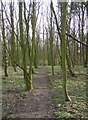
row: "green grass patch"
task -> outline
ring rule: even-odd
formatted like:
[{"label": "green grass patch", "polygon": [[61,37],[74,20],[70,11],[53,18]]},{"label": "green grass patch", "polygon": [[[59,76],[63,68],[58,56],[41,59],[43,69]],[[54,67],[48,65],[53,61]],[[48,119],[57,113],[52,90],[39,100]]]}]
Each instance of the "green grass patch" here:
[{"label": "green grass patch", "polygon": [[[25,87],[25,83],[23,75],[23,71],[19,68],[17,66],[17,72],[14,72],[14,70],[11,66],[9,67],[8,68],[8,72],[9,76],[5,78],[4,79],[4,74],[1,76],[3,77],[2,81],[2,85],[0,85],[0,90],[2,87],[2,90],[12,90],[23,89],[24,91]],[[37,69],[34,68],[35,75],[39,74],[38,73]],[[29,66],[28,69],[29,71]]]},{"label": "green grass patch", "polygon": [[82,74],[86,74],[87,70],[87,68],[82,66],[76,66],[72,69],[76,72],[74,73]]},{"label": "green grass patch", "polygon": [[[87,99],[86,94],[86,79],[85,75],[78,75],[81,74],[85,74],[86,72],[86,68],[83,68],[82,66],[78,66],[74,68],[75,73],[79,74],[76,76],[78,77],[73,77],[68,74],[67,81],[67,83],[68,93],[71,99],[71,101],[67,102],[65,102],[64,97],[62,85],[63,83],[62,75],[61,74],[53,76],[51,75],[49,75],[49,79],[53,93],[52,94],[52,101],[55,106],[56,112],[55,110],[54,116],[55,114],[55,117],[63,119],[66,118],[87,118],[88,116],[86,115],[88,115],[86,111],[87,108],[86,103],[86,97]],[[49,69],[51,69],[49,66],[48,71],[48,72],[52,71]],[[56,69],[57,71],[57,68]],[[59,68],[58,69],[59,71]]]},{"label": "green grass patch", "polygon": [[58,119],[59,118],[63,120],[65,119],[63,118],[71,118],[75,117],[71,114],[67,112],[63,111],[61,112],[57,112],[53,113],[55,114],[55,117],[56,115]]},{"label": "green grass patch", "polygon": [[[61,70],[61,66],[54,66],[54,70],[55,74],[56,72],[60,72]],[[51,76],[52,71],[52,67],[50,66],[46,66],[47,70],[48,68],[48,72]]]},{"label": "green grass patch", "polygon": [[22,76],[19,76],[18,78],[17,74],[13,74],[13,75],[8,77],[3,80],[2,85],[2,89],[5,90],[9,90],[9,89],[13,90],[19,88],[24,89],[25,87],[24,81]]}]

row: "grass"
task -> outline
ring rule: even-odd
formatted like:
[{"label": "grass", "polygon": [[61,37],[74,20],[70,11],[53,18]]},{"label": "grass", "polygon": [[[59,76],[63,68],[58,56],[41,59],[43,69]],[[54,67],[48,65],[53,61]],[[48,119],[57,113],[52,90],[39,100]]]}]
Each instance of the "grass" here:
[{"label": "grass", "polygon": [[[17,72],[14,72],[14,71],[13,67],[9,66],[11,67],[8,67],[8,72],[9,76],[5,78],[3,73],[5,72],[1,71],[0,72],[3,72],[1,73],[2,79],[2,84],[0,84],[0,90],[2,90],[2,94],[3,92],[2,96],[0,96],[2,100],[2,101],[6,101],[10,96],[8,95],[13,95],[14,97],[14,95],[21,99],[23,99],[27,97],[27,92],[25,90],[25,83],[24,79],[23,72],[20,68],[17,67]],[[6,103],[5,105],[4,103],[2,108],[0,108],[0,116],[3,112],[3,116],[8,116],[8,119],[13,118],[14,118],[13,114],[10,114],[9,116],[8,111],[9,108],[10,109],[9,107],[15,108],[14,107],[13,105],[15,104],[11,104],[11,105]],[[33,76],[37,75],[38,74],[38,70],[34,68],[35,75],[34,73]],[[35,89],[38,87],[34,85],[34,89]],[[8,105],[8,108],[7,107],[6,105]],[[28,69],[29,71],[29,68]]]},{"label": "grass", "polygon": [[[61,71],[61,67],[59,66],[54,66],[54,71],[55,73],[59,71],[60,72]],[[48,70],[48,74],[49,72],[51,75],[52,71],[52,67],[50,66],[46,66]]]},{"label": "grass", "polygon": [[[71,99],[71,101],[67,102],[65,102],[64,98],[62,85],[63,81],[62,76],[61,74],[55,74],[55,76],[50,75],[52,71],[51,72],[51,67],[48,67],[47,65],[48,71],[49,79],[51,86],[52,90],[53,88],[52,97],[52,101],[55,106],[55,111],[54,113],[55,117],[63,119],[66,118],[86,118],[88,117],[87,114],[86,97],[87,99],[86,94],[86,76],[84,75],[78,75],[81,74],[86,74],[86,68],[82,67],[83,66],[78,66],[74,68],[75,73],[78,74],[77,77],[73,77],[69,75],[67,77],[67,83],[68,93]],[[61,71],[60,67],[56,66],[55,69],[55,71],[59,73],[59,70],[61,73]]]},{"label": "grass", "polygon": [[23,76],[15,74],[12,75],[3,80],[2,85],[2,89],[5,90],[13,90],[21,88],[24,89],[25,87]]},{"label": "grass", "polygon": [[[25,83],[23,75],[23,71],[19,68],[17,68],[17,72],[14,72],[14,69],[12,67],[8,67],[8,71],[9,75],[8,77],[4,78],[4,74],[2,74],[3,81],[1,86],[0,87],[1,88],[3,89],[1,90],[19,90],[17,89],[25,90]],[[34,68],[35,74],[38,74],[37,69]]]},{"label": "grass", "polygon": [[[68,74],[67,79],[67,83],[68,93],[71,99],[71,101],[69,102],[65,102],[64,99],[62,84],[63,80],[62,78],[62,74],[61,67],[59,66],[55,66],[55,74],[56,75],[52,76],[52,70],[51,66],[46,66],[48,70],[48,74],[51,86],[53,92],[52,93],[52,101],[55,107],[55,111],[54,113],[55,117],[62,119],[67,118],[85,118],[87,117],[86,106],[86,76],[80,74],[86,74],[86,68],[85,68],[81,66],[74,67],[73,69],[75,72],[77,76],[78,77],[73,77]],[[17,67],[18,72],[14,72],[13,68],[11,67],[9,67],[8,71],[10,76],[4,79],[3,78],[2,86],[0,83],[0,89],[4,90],[2,91],[11,90],[22,90],[19,95],[23,98],[26,96],[25,89],[25,85],[23,77],[23,71],[18,68]],[[7,98],[7,94],[2,94],[2,98],[5,99]],[[36,68],[35,70],[34,68],[35,73],[38,73]],[[34,89],[38,89],[37,86],[34,86]],[[4,78],[4,76],[2,73],[2,77]],[[37,76],[37,74],[33,75],[36,76]],[[1,108],[0,110],[1,112]]]},{"label": "grass", "polygon": [[[4,91],[3,92],[2,97],[2,99],[6,99],[7,98],[9,94],[8,95],[9,92],[7,91],[12,91],[17,92],[15,93],[23,98],[26,96],[25,89],[25,83],[23,75],[23,71],[19,68],[17,66],[17,72],[14,72],[14,69],[12,67],[8,67],[8,72],[9,76],[5,78],[3,73],[2,76],[2,84],[0,84],[0,90]],[[37,74],[38,73],[36,68],[35,70],[34,68],[35,73]],[[36,89],[37,88],[34,84],[34,89]]]}]

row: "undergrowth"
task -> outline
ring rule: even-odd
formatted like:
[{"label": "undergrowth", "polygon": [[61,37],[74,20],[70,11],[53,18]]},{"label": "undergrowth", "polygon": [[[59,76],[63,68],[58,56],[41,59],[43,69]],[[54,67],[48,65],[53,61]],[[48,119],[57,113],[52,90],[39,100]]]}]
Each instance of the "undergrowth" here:
[{"label": "undergrowth", "polygon": [[55,68],[55,74],[53,77],[51,73],[52,70],[50,66],[47,66],[48,70],[48,75],[51,86],[52,92],[53,90],[52,95],[52,101],[55,107],[55,111],[54,113],[55,117],[62,119],[67,118],[86,118],[88,117],[87,114],[88,110],[86,104],[87,97],[86,96],[86,79],[87,77],[85,76],[86,72],[86,68],[82,67],[83,66],[78,66],[74,68],[74,71],[76,75],[76,77],[69,76],[71,75],[69,73],[67,76],[67,85],[68,93],[71,99],[71,101],[67,102],[64,100],[64,98],[62,85],[63,81],[61,71],[60,65],[59,68],[57,65]]}]

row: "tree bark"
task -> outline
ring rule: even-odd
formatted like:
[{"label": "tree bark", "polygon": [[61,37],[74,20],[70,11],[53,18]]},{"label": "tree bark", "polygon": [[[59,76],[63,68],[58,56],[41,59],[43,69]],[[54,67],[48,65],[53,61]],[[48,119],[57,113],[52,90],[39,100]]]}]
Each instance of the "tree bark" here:
[{"label": "tree bark", "polygon": [[[14,9],[12,4],[14,3],[12,1],[10,4],[10,9],[11,23],[11,51],[14,61],[16,57],[15,55],[16,53],[15,49],[16,45],[15,47],[15,42],[14,29],[14,18],[13,9]],[[12,60],[11,59],[11,63],[13,67],[15,72],[17,71],[16,68],[16,66]]]},{"label": "tree bark", "polygon": [[3,9],[3,5],[1,1],[1,5],[2,15],[2,31],[3,43],[3,64],[5,77],[8,77],[7,66],[7,58],[6,49],[6,45],[5,32],[5,25],[4,20]]},{"label": "tree bark", "polygon": [[[53,30],[52,25],[52,11],[51,9],[51,13],[50,26],[50,47],[51,55],[51,59],[52,71],[52,75],[54,75],[54,60],[53,47],[53,33],[52,28]],[[52,0],[51,0],[51,4],[52,4]]]},{"label": "tree bark", "polygon": [[66,102],[67,101],[71,100],[70,99],[68,95],[66,83],[67,79],[66,66],[66,33],[65,35],[66,29],[66,15],[67,3],[65,2],[63,2],[62,7],[63,14],[62,15],[62,32],[61,30],[62,36],[62,40],[61,45],[62,43],[61,48],[61,53],[62,61],[62,65],[63,79],[63,88]]},{"label": "tree bark", "polygon": [[27,69],[26,58],[26,50],[24,38],[23,31],[23,25],[22,12],[22,2],[19,2],[19,19],[20,33],[20,40],[21,44],[22,58],[22,63],[24,71],[23,70],[25,84],[26,85],[26,89],[27,91],[31,90],[31,82],[27,73]]}]

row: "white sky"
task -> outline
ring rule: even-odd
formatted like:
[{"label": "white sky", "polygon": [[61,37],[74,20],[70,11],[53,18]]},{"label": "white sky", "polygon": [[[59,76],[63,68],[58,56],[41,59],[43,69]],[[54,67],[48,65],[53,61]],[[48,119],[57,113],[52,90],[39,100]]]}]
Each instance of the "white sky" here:
[{"label": "white sky", "polygon": [[[47,26],[46,22],[47,16],[47,6],[49,10],[50,8],[50,2],[51,0],[36,0],[34,1],[42,3],[41,4],[40,10],[39,14],[40,12],[39,17],[37,22],[38,24],[37,23],[38,27],[40,24],[40,31],[42,34],[43,30],[43,23],[46,27]],[[18,14],[18,11],[16,5],[18,1],[22,1],[21,0],[2,0],[2,1],[7,3],[7,4],[11,2],[12,1],[15,3],[16,14]],[[66,1],[64,0],[52,0],[53,2],[54,6],[55,9],[57,5],[57,1]],[[27,4],[27,6],[30,1],[32,2],[34,0],[25,0],[25,1]],[[42,12],[43,10],[43,15],[41,14]],[[79,0],[75,0],[75,1],[79,1]],[[86,0],[83,0],[84,2]],[[9,7],[8,10],[9,11]],[[7,13],[9,14],[9,12]],[[72,1],[73,0],[71,0],[71,1]],[[82,0],[80,0],[81,1],[82,1]]]},{"label": "white sky", "polygon": [[[36,2],[40,2],[41,6],[40,8],[39,15],[37,23],[40,25],[40,26],[42,30],[43,22],[45,26],[46,24],[47,10],[47,6],[49,10],[50,8],[50,2],[51,0],[39,0],[35,0]],[[18,1],[22,1],[20,0],[2,0],[5,4],[6,2],[6,6],[8,6],[7,8],[7,12],[9,16],[9,6],[8,4],[12,1],[14,2],[14,6],[16,10],[16,14],[18,14],[18,7],[16,6],[18,2]],[[54,9],[57,4],[57,1],[59,0],[53,0],[51,1],[53,1],[54,7]],[[25,1],[27,5],[31,2],[30,1],[32,2],[33,0],[25,0]],[[42,14],[43,11],[43,16]],[[41,24],[40,22],[41,20]],[[42,31],[41,30],[41,32],[42,32]]]}]

